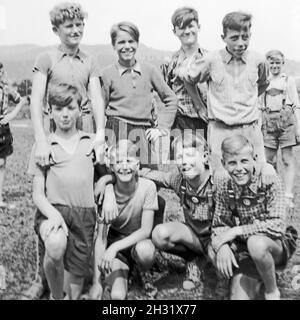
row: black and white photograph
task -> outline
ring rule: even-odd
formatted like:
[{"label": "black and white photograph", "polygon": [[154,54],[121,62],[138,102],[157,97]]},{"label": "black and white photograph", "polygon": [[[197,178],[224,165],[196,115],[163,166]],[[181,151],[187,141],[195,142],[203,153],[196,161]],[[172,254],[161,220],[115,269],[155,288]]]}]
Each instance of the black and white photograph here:
[{"label": "black and white photograph", "polygon": [[[208,1],[190,0],[70,0],[0,0],[0,300],[35,300],[37,304],[49,300],[101,300],[102,309],[97,314],[131,318],[146,315],[199,315],[199,301],[214,300],[300,300],[300,292],[300,101],[300,3],[296,0],[212,0]],[[142,310],[137,300],[147,301]]]}]

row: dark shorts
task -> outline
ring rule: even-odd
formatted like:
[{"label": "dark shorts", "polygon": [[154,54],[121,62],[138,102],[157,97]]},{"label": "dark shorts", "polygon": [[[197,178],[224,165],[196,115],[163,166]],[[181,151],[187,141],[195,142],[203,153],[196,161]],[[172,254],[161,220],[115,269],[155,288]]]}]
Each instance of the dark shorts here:
[{"label": "dark shorts", "polygon": [[[260,276],[256,268],[256,266],[250,255],[248,251],[246,241],[235,241],[231,246],[232,251],[233,251],[239,267],[234,270],[235,275],[241,273],[253,278],[260,279]],[[282,259],[280,263],[276,265],[276,269],[281,270],[285,268],[289,260],[294,252],[296,248],[297,233],[295,229],[290,230],[288,227],[285,236],[280,240],[283,250],[283,255]]]},{"label": "dark shorts", "polygon": [[[118,252],[117,257],[120,260],[124,263],[130,268],[131,267],[135,264],[135,260],[133,259],[135,246],[133,246]],[[156,225],[163,223],[163,218],[165,207],[165,200],[160,196],[158,196],[158,205],[159,209],[155,212],[153,226],[153,230]],[[112,244],[115,242],[120,240],[124,238],[129,235],[124,235],[119,232],[115,229],[109,228],[109,230],[107,238],[107,248]]]},{"label": "dark shorts", "polygon": [[[67,271],[76,276],[85,277],[89,275],[90,261],[94,244],[94,233],[96,221],[96,213],[94,208],[71,207],[60,205],[53,205],[61,214],[69,230],[67,241],[67,246],[64,258],[64,266]],[[37,209],[34,222],[34,228],[36,233],[40,236],[40,226],[47,218]]]},{"label": "dark shorts", "polygon": [[291,147],[296,145],[296,131],[294,114],[292,108],[287,106],[287,107],[283,109],[279,112],[273,112],[267,113],[265,112],[263,116],[263,121],[265,129],[263,131],[264,139],[264,143],[265,147],[276,150],[279,148]]},{"label": "dark shorts", "polygon": [[0,158],[5,158],[13,153],[13,138],[10,129],[9,124],[5,124],[7,125],[0,125]]}]

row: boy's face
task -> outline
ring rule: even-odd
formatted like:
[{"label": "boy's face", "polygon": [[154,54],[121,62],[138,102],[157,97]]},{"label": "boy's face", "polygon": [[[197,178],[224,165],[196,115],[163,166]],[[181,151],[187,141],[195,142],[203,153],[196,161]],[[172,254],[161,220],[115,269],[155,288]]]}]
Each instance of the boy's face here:
[{"label": "boy's face", "polygon": [[232,155],[227,153],[223,155],[222,163],[224,167],[228,172],[231,177],[236,184],[240,186],[246,185],[252,178],[254,170],[255,164],[255,158],[252,153],[251,147],[244,147],[238,155]]},{"label": "boy's face", "polygon": [[282,58],[283,57],[278,56],[278,57],[268,59],[267,61],[268,61],[269,68],[272,75],[275,76],[279,75],[281,73],[284,62]]},{"label": "boy's face", "polygon": [[200,27],[198,24],[195,20],[192,20],[191,22],[184,27],[175,26],[175,27],[173,31],[180,41],[182,45],[192,45],[197,43],[198,41],[198,35],[200,28]]},{"label": "boy's face", "polygon": [[128,155],[127,148],[124,147],[120,147],[115,153],[113,157],[112,170],[115,173],[116,179],[123,183],[130,182],[134,179],[135,179],[137,172],[139,168],[139,161],[134,156]]},{"label": "boy's face", "polygon": [[51,117],[52,117],[57,127],[58,128],[62,131],[66,132],[76,128],[76,122],[80,114],[80,110],[77,101],[73,100],[69,105],[65,106],[60,106],[52,105],[51,113]]},{"label": "boy's face", "polygon": [[127,64],[134,61],[137,48],[138,48],[138,42],[134,40],[130,34],[124,31],[118,31],[116,41],[114,47],[114,49],[118,55],[119,60],[121,64]]},{"label": "boy's face", "polygon": [[186,148],[181,147],[183,146],[177,146],[176,155],[176,162],[178,167],[180,171],[187,180],[192,180],[197,177],[202,175],[204,173],[205,169],[205,164],[207,160],[207,153],[205,152],[201,152],[196,148],[192,147]]},{"label": "boy's face", "polygon": [[228,50],[234,57],[238,59],[241,58],[244,53],[247,49],[249,45],[251,34],[250,29],[237,31],[231,29],[227,29],[226,35],[222,35],[222,38],[225,43]]},{"label": "boy's face", "polygon": [[53,27],[53,29],[54,33],[58,35],[60,39],[63,44],[69,47],[75,47],[79,45],[81,41],[83,35],[84,27],[84,21],[78,18],[75,18],[71,20],[69,19],[65,20],[64,23],[61,24],[57,27]]}]

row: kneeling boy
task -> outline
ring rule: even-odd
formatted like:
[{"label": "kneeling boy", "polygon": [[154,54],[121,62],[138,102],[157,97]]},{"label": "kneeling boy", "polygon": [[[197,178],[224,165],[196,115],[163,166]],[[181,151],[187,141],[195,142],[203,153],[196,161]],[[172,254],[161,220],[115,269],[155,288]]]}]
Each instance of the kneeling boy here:
[{"label": "kneeling boy", "polygon": [[98,265],[103,274],[109,274],[108,280],[111,284],[111,299],[123,300],[127,297],[128,287],[128,275],[134,264],[143,271],[149,269],[153,263],[155,252],[155,248],[150,238],[153,227],[154,217],[154,211],[158,209],[158,205],[156,188],[153,182],[143,178],[138,177],[139,162],[136,156],[138,149],[130,140],[121,140],[110,150],[110,167],[115,176],[116,180],[114,188],[118,209],[118,216],[111,223],[108,234],[106,248],[102,254]]},{"label": "kneeling boy", "polygon": [[[76,122],[80,114],[81,96],[76,88],[67,84],[61,84],[51,89],[49,96],[49,102],[51,114],[57,130],[49,135],[48,140],[51,147],[52,161],[51,165],[45,170],[35,164],[34,157],[34,147],[29,166],[29,173],[34,174],[33,187],[33,199],[38,209],[35,218],[35,230],[44,242],[46,250],[44,261],[44,269],[53,299],[64,299],[64,282],[66,286],[66,292],[71,299],[78,299],[81,294],[84,278],[88,274],[90,258],[93,247],[93,240],[96,217],[93,190],[94,164],[92,156],[86,155],[94,135],[81,132],[76,129]],[[65,280],[63,270],[67,271]]]},{"label": "kneeling boy", "polygon": [[269,300],[280,299],[280,293],[277,286],[275,272],[275,266],[284,266],[291,254],[288,243],[285,238],[286,216],[283,184],[278,176],[272,185],[266,188],[261,187],[261,177],[255,169],[255,156],[252,144],[243,135],[235,135],[225,139],[222,143],[222,162],[230,177],[225,178],[216,185],[216,205],[212,229],[212,246],[216,254],[216,267],[227,278],[233,277],[231,283],[231,299],[246,299],[253,298],[259,282],[253,280],[253,275],[257,272],[264,285],[265,291],[265,299]]}]

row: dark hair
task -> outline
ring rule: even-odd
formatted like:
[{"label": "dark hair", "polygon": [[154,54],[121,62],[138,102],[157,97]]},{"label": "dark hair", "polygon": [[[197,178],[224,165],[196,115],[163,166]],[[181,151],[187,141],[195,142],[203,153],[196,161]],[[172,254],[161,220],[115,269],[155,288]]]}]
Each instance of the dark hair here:
[{"label": "dark hair", "polygon": [[3,63],[1,62],[0,62],[0,69],[4,68],[3,67]]},{"label": "dark hair", "polygon": [[68,105],[74,101],[74,99],[77,103],[80,109],[82,98],[77,88],[69,84],[63,83],[60,84],[51,86],[49,90],[49,95],[48,102],[51,109],[53,105],[63,107]]},{"label": "dark hair", "polygon": [[236,11],[238,12],[233,12],[229,13],[224,17],[222,21],[223,30],[223,34],[225,37],[228,30],[229,29],[239,31],[243,30],[248,31],[250,30],[252,21],[252,15],[241,11]]},{"label": "dark hair", "polygon": [[63,24],[67,19],[72,20],[76,18],[77,18],[83,21],[87,16],[87,13],[82,9],[81,5],[73,2],[64,2],[55,6],[50,12],[50,17],[51,23],[53,27],[59,27],[59,25]]},{"label": "dark hair", "polygon": [[172,16],[171,21],[174,28],[176,27],[183,28],[189,24],[190,22],[195,21],[196,21],[198,25],[198,14],[196,10],[194,8],[190,7],[183,7],[176,9]]},{"label": "dark hair", "polygon": [[130,22],[128,22],[124,21],[113,25],[110,32],[111,40],[112,45],[114,46],[116,41],[117,36],[119,31],[123,31],[129,33],[132,38],[137,42],[139,42],[140,33],[136,25]]},{"label": "dark hair", "polygon": [[242,135],[237,134],[230,137],[225,138],[222,143],[221,146],[222,155],[223,159],[226,154],[232,155],[236,155],[240,154],[241,150],[245,148],[249,148],[251,151],[252,155],[254,155],[254,148],[252,144],[246,137]]}]

